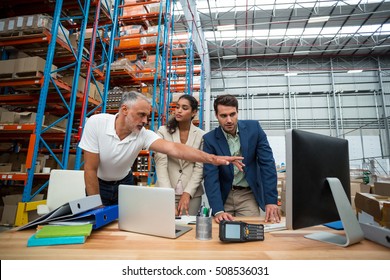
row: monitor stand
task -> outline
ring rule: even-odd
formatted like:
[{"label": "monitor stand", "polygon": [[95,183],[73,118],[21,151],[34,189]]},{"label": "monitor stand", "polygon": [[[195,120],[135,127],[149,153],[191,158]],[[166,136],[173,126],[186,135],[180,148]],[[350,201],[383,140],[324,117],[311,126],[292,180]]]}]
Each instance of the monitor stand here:
[{"label": "monitor stand", "polygon": [[361,228],[344,190],[340,181],[338,178],[327,178],[339,215],[345,231],[345,236],[343,235],[335,234],[327,232],[321,232],[305,235],[305,238],[316,240],[333,244],[340,246],[346,247],[353,244],[357,243],[363,240],[364,236],[363,232]]}]

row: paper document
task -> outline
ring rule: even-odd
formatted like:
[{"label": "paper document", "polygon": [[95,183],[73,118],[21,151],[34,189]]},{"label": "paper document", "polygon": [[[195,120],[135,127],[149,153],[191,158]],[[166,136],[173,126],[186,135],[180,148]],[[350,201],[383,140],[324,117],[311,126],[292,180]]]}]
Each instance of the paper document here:
[{"label": "paper document", "polygon": [[176,224],[181,225],[179,224],[183,225],[187,225],[196,224],[196,216],[191,216],[184,215],[180,216],[180,219],[175,219]]},{"label": "paper document", "polygon": [[279,222],[281,223],[265,224],[264,225],[264,232],[268,232],[284,230],[288,229],[286,227],[286,223],[284,222]]}]

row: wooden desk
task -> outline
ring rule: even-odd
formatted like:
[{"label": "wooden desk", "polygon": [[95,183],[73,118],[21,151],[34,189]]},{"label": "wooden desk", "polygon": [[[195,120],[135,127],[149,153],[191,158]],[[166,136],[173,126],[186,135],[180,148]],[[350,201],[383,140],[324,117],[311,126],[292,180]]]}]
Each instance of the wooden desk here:
[{"label": "wooden desk", "polygon": [[[330,259],[337,260],[348,259],[352,260],[363,259],[390,260],[390,249],[367,240],[364,240],[358,244],[345,248],[304,238],[305,234],[321,230],[333,231],[322,226],[296,231],[281,231],[266,233],[264,241],[241,243],[221,243],[218,234],[219,226],[213,220],[213,240],[203,241],[195,239],[195,228],[177,239],[169,239],[132,233],[118,230],[117,221],[102,229],[94,231],[85,244],[77,245],[68,245],[41,247],[26,247],[27,239],[33,234],[35,230],[27,230],[16,232],[9,231],[0,233],[0,260],[15,259],[58,259],[62,260],[69,259],[97,259],[104,260],[139,259],[172,260],[179,259],[184,260],[191,259],[214,260],[231,259],[260,259],[267,260],[271,259],[282,260],[292,259],[301,260],[307,259],[316,260]],[[259,222],[258,218],[243,218],[239,220],[255,223]]]}]

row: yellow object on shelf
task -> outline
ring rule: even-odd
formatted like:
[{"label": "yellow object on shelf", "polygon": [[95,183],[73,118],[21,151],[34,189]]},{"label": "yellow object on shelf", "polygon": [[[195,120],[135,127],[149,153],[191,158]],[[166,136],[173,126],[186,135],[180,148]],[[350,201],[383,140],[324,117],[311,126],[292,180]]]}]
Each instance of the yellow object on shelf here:
[{"label": "yellow object on shelf", "polygon": [[38,206],[38,205],[45,204],[46,204],[46,200],[38,200],[40,201],[23,202],[19,202],[18,205],[15,221],[15,226],[21,226],[28,223],[28,212],[31,211],[36,210]]}]

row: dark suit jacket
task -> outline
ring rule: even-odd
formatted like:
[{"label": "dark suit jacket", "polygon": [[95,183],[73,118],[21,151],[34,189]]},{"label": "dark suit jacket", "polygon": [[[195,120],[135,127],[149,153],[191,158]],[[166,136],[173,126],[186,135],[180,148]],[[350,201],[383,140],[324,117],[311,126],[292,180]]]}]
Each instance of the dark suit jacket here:
[{"label": "dark suit jacket", "polygon": [[[244,158],[243,162],[245,165],[244,170],[246,179],[250,187],[259,206],[265,211],[265,204],[277,204],[277,176],[274,158],[265,133],[257,121],[249,120],[238,120],[238,127],[242,155]],[[204,186],[209,203],[214,213],[224,210],[224,205],[231,189],[234,175],[232,164],[225,166],[215,166],[211,164],[204,164]],[[208,153],[219,155],[230,156],[230,152],[228,144],[220,126],[204,135],[204,146],[203,150]]]}]

